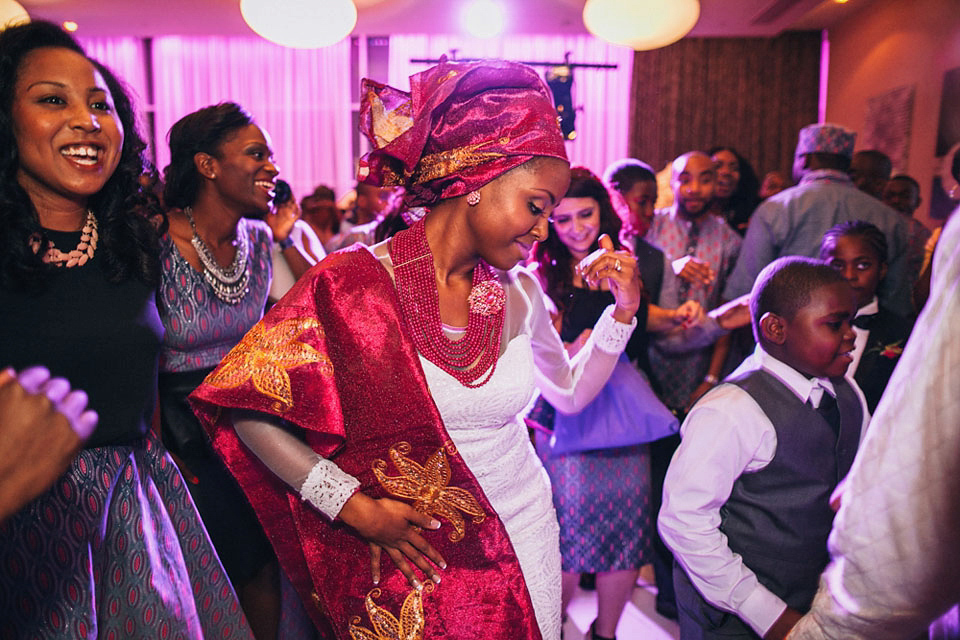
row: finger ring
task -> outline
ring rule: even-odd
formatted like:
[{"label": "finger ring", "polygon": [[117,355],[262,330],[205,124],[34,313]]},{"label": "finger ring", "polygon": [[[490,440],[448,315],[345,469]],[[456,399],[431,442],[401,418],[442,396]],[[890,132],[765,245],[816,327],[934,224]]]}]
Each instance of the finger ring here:
[{"label": "finger ring", "polygon": [[622,272],[621,262],[618,258],[615,263],[614,269],[618,272]]}]

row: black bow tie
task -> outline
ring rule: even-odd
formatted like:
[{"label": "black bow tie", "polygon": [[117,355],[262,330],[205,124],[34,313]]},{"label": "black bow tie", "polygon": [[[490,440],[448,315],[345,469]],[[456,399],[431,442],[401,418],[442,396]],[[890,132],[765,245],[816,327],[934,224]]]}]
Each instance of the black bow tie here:
[{"label": "black bow tie", "polygon": [[852,325],[863,330],[870,331],[876,319],[876,314],[863,314],[855,317],[852,321]]}]

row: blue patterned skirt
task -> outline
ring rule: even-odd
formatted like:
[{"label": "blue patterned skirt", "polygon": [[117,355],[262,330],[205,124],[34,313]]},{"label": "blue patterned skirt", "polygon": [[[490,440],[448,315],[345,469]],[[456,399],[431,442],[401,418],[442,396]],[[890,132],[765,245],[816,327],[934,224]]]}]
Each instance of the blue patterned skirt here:
[{"label": "blue patterned skirt", "polygon": [[179,472],[169,455],[155,440],[149,439],[138,445],[101,447],[83,450],[51,489],[0,526],[0,638],[253,638],[232,588],[214,551]]},{"label": "blue patterned skirt", "polygon": [[539,430],[536,434],[536,448],[551,480],[553,499],[560,527],[560,547],[563,572],[598,572],[638,569],[652,560],[652,526],[649,447],[645,445],[557,455],[550,455],[549,436]]}]

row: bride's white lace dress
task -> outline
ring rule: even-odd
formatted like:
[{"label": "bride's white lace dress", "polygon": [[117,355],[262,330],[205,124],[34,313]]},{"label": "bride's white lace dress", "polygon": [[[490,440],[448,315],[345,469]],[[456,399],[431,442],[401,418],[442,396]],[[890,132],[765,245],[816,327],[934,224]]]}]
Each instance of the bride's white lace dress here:
[{"label": "bride's white lace dress", "polygon": [[552,501],[550,481],[530,441],[521,415],[539,388],[558,410],[572,412],[586,405],[604,384],[632,328],[616,323],[608,311],[598,323],[594,333],[578,355],[570,360],[551,324],[538,283],[526,272],[518,268],[505,281],[508,301],[502,352],[492,377],[481,387],[468,388],[425,358],[420,358],[431,393],[451,438],[503,522],[520,563],[544,640],[556,640],[560,638],[561,614],[561,569],[559,549],[559,529]]},{"label": "bride's white lace dress", "polygon": [[423,358],[421,360],[430,390],[450,437],[504,524],[518,558],[544,640],[559,639],[560,619],[560,577],[559,530],[552,500],[549,480],[528,438],[525,426],[519,416],[534,394],[534,364],[529,336],[521,335],[511,340],[497,364],[494,374],[485,385],[475,388],[465,387],[450,375]]}]

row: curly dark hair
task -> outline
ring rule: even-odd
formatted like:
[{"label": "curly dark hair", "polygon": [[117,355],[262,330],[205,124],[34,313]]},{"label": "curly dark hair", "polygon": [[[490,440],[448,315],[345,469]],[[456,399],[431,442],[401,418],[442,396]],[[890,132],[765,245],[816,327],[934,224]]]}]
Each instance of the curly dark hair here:
[{"label": "curly dark hair", "polygon": [[145,143],[139,134],[134,110],[125,87],[109,69],[89,57],[73,38],[51,22],[38,21],[8,28],[0,33],[0,286],[20,290],[41,290],[57,270],[28,248],[27,238],[39,233],[43,247],[47,240],[33,202],[18,182],[19,155],[13,131],[13,107],[16,83],[21,65],[32,51],[42,48],[63,48],[87,57],[104,79],[113,98],[117,117],[125,133],[118,166],[100,191],[88,199],[88,206],[97,216],[100,242],[97,250],[109,279],[116,282],[135,277],[152,286],[158,284],[160,275],[159,238],[166,229],[166,217],[145,195],[138,180],[144,168]]},{"label": "curly dark hair", "polygon": [[740,177],[737,187],[730,197],[726,204],[724,214],[729,225],[742,236],[745,234],[749,220],[760,201],[758,193],[760,185],[760,180],[750,162],[734,148],[722,145],[713,147],[707,153],[711,158],[720,151],[728,151],[736,157],[738,162]]},{"label": "curly dark hair", "polygon": [[225,102],[206,107],[184,116],[172,126],[168,134],[168,142],[170,149],[170,163],[164,170],[164,201],[167,207],[185,208],[193,205],[198,196],[201,184],[201,177],[194,166],[194,156],[199,152],[220,158],[220,146],[232,133],[253,123],[253,117],[237,103]]},{"label": "curly dark hair", "polygon": [[[574,287],[572,268],[574,259],[572,254],[559,238],[551,222],[551,231],[546,239],[538,243],[535,253],[536,259],[539,263],[539,270],[544,279],[547,294],[561,312],[565,311],[571,293]],[[599,236],[604,233],[610,236],[616,249],[620,248],[619,235],[621,227],[621,221],[614,210],[609,193],[601,180],[585,167],[574,167],[571,171],[571,181],[564,198],[592,198],[599,204],[600,226],[597,238],[590,247],[591,252],[599,248]]]}]

